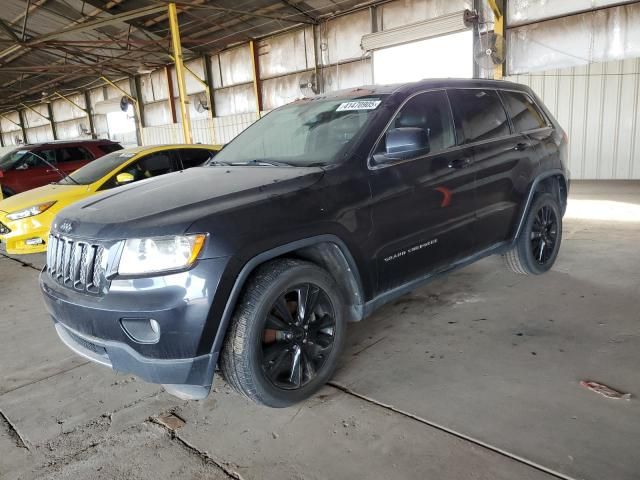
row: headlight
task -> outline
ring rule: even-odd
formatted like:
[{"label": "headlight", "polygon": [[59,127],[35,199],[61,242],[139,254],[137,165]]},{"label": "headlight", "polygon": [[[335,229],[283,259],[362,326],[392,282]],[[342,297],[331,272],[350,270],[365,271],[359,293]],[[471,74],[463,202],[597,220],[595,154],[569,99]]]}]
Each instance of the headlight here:
[{"label": "headlight", "polygon": [[8,219],[13,221],[22,219],[38,215],[42,213],[48,209],[56,203],[55,201],[40,204],[21,210],[8,214],[7,217]]},{"label": "headlight", "polygon": [[204,244],[205,238],[204,234],[148,238],[126,240],[118,268],[118,275],[139,275],[171,271],[187,268],[195,262]]}]

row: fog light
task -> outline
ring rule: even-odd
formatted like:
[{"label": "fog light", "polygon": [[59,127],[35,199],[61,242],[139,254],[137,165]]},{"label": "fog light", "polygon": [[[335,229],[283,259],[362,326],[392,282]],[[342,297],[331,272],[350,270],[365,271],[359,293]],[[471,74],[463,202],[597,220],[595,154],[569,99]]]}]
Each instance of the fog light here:
[{"label": "fog light", "polygon": [[30,238],[25,241],[25,244],[28,245],[32,246],[33,245],[40,245],[45,243],[43,239],[39,238]]},{"label": "fog light", "polygon": [[160,325],[156,320],[143,318],[122,318],[120,321],[122,327],[126,334],[135,342],[144,344],[157,343],[160,338]]}]

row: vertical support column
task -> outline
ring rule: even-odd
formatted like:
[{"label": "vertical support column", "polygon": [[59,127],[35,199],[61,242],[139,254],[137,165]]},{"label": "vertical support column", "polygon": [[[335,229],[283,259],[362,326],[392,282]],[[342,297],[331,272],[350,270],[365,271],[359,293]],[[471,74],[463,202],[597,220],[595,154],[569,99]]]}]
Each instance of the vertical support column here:
[{"label": "vertical support column", "polygon": [[[1,121],[0,124],[0,147],[5,147],[1,125]],[[1,198],[1,193],[0,196]]]},{"label": "vertical support column", "polygon": [[25,127],[25,123],[23,110],[18,110],[19,120],[23,138],[23,142],[24,144],[28,143],[27,139],[27,135]]},{"label": "vertical support column", "polygon": [[256,100],[256,105],[258,116],[260,119],[263,106],[261,86],[258,56],[257,48],[254,40],[250,40],[250,48],[252,61],[253,73],[253,81],[254,93]]},{"label": "vertical support column", "polygon": [[318,87],[319,93],[325,93],[324,83],[324,79],[322,69],[323,62],[322,57],[322,52],[321,45],[322,41],[321,37],[320,26],[316,24],[317,25],[313,25],[313,39],[314,45],[315,67],[316,78],[318,82]]},{"label": "vertical support column", "polygon": [[47,108],[49,120],[51,127],[54,140],[58,140],[57,130],[56,125],[54,118],[52,105],[50,101],[47,104]]},{"label": "vertical support column", "polygon": [[[495,18],[494,21],[494,33],[500,35],[504,38],[505,32],[505,19],[504,0],[488,0],[490,6],[493,12]],[[495,66],[494,71],[494,79],[502,79],[504,74],[504,64],[500,64]]]},{"label": "vertical support column", "polygon": [[214,90],[213,77],[211,69],[212,66],[210,56],[205,53],[202,57],[203,67],[205,75],[205,81],[207,85],[206,93],[207,93],[209,105],[209,113],[211,118],[215,117],[215,105]]},{"label": "vertical support column", "polygon": [[177,118],[174,100],[174,88],[173,83],[171,78],[171,74],[169,66],[165,66],[164,71],[165,69],[165,74],[167,83],[168,93],[168,100],[170,112],[173,124],[177,123]]},{"label": "vertical support column", "polygon": [[190,144],[192,143],[191,123],[189,114],[184,71],[182,50],[181,45],[177,12],[175,3],[168,3],[168,10],[173,52],[173,56],[175,60],[176,75],[178,86],[182,125],[185,143]]},{"label": "vertical support column", "polygon": [[84,91],[85,105],[85,110],[88,120],[89,124],[90,132],[92,139],[97,139],[97,133],[95,127],[93,116],[93,109],[91,103],[91,99],[90,92],[87,90]]},{"label": "vertical support column", "polygon": [[139,77],[135,76],[133,77],[129,77],[130,90],[134,101],[136,132],[137,141],[138,145],[143,145],[143,129],[145,126],[143,104],[141,100]]}]

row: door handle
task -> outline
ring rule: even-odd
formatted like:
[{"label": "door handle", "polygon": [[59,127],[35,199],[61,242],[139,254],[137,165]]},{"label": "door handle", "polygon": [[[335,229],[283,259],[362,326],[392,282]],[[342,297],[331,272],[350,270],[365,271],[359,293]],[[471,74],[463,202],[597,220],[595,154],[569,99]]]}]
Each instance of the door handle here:
[{"label": "door handle", "polygon": [[515,144],[517,145],[514,148],[515,151],[521,151],[526,150],[529,146],[529,144],[520,142],[522,143]]},{"label": "door handle", "polygon": [[452,160],[448,163],[448,167],[458,169],[467,167],[471,162],[469,158],[460,158]]}]

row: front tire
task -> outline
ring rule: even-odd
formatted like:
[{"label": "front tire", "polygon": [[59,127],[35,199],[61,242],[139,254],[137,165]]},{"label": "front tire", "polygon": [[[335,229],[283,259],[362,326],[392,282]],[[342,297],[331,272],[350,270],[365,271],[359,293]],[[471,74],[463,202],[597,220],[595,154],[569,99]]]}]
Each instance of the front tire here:
[{"label": "front tire", "polygon": [[236,390],[257,403],[273,407],[286,407],[308,398],[327,382],[335,370],[346,332],[346,321],[344,311],[344,301],[335,281],[325,270],[312,263],[291,259],[278,259],[260,266],[248,281],[239,301],[226,336],[220,363],[223,376]]},{"label": "front tire", "polygon": [[562,217],[558,203],[555,197],[547,192],[535,197],[527,215],[523,229],[513,248],[504,255],[505,261],[509,269],[516,273],[525,275],[532,274],[538,275],[546,272],[553,266],[558,254],[562,237]]}]

